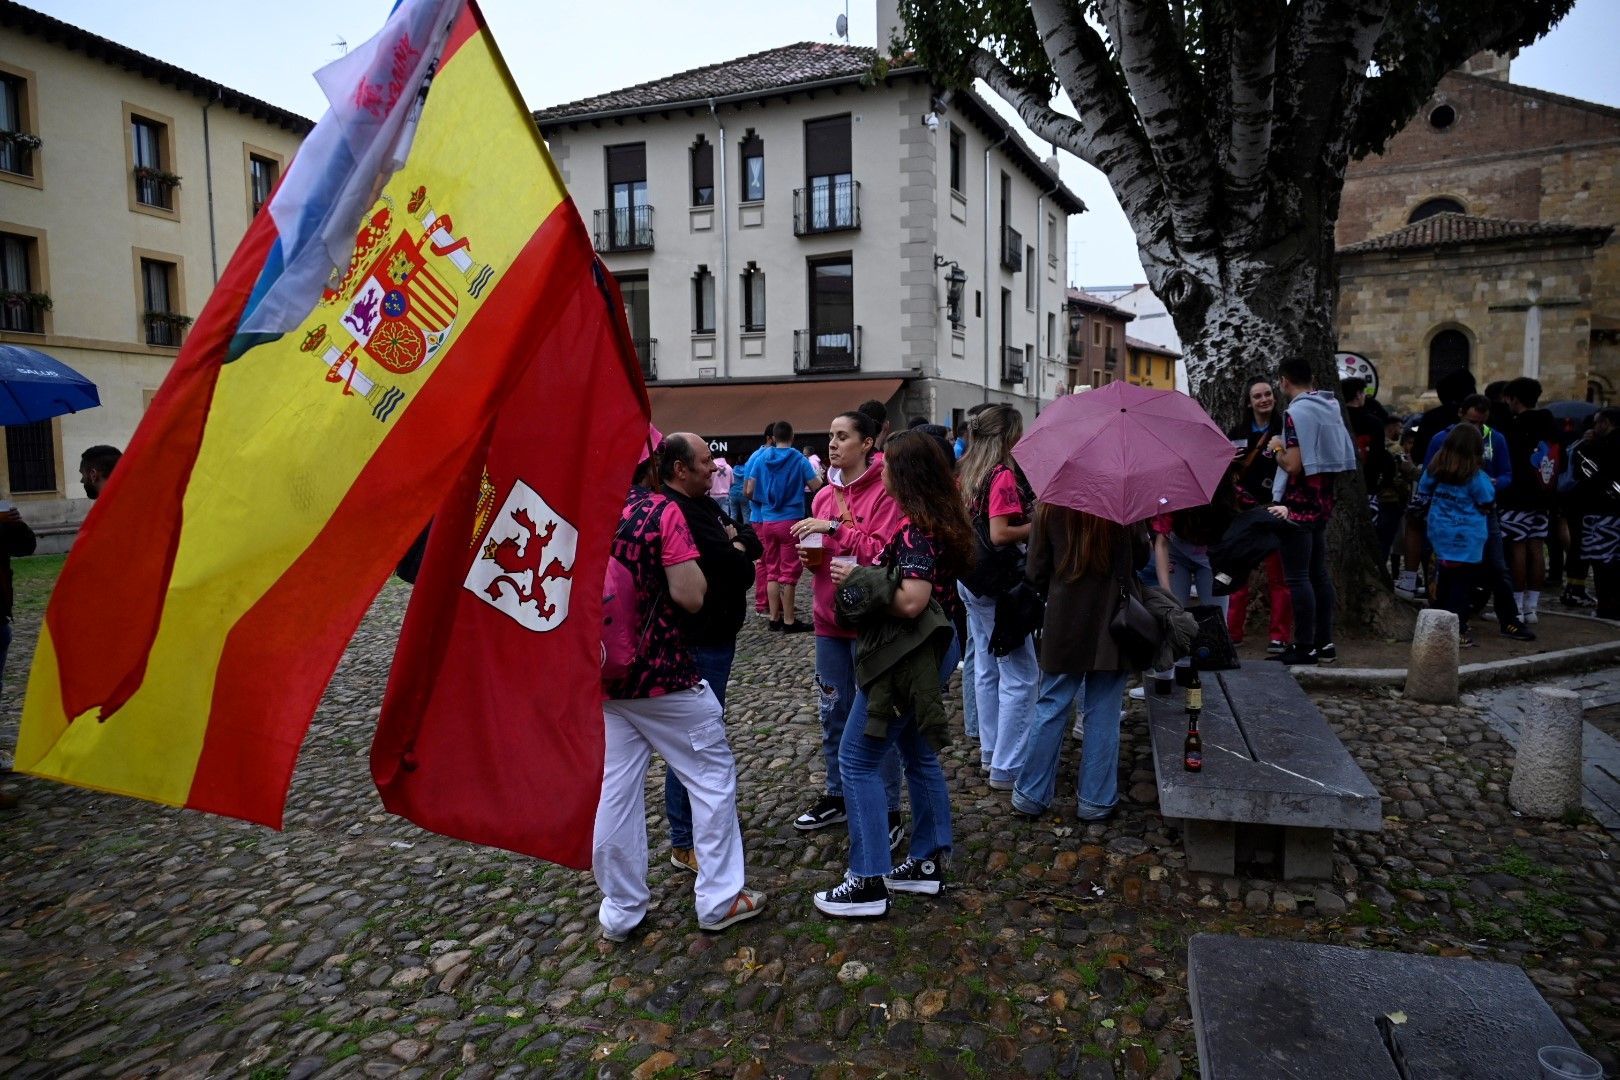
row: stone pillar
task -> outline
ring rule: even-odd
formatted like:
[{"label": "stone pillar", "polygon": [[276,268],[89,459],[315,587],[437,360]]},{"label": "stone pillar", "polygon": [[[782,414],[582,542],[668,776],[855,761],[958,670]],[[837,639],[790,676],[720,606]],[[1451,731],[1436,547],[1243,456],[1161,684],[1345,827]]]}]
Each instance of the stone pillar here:
[{"label": "stone pillar", "polygon": [[1419,702],[1435,704],[1456,704],[1459,696],[1458,670],[1459,658],[1459,622],[1456,613],[1429,608],[1418,613],[1410,654],[1408,674],[1404,693],[1406,698]]},{"label": "stone pillar", "polygon": [[1569,690],[1539,687],[1532,690],[1533,704],[1524,714],[1509,790],[1510,804],[1523,814],[1544,818],[1556,818],[1581,804],[1583,705],[1579,694]]}]

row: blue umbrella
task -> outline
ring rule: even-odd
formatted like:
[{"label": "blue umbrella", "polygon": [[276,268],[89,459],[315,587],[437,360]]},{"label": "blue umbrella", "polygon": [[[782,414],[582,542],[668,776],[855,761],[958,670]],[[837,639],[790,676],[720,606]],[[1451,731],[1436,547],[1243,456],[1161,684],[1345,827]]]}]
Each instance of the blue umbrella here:
[{"label": "blue umbrella", "polygon": [[97,389],[92,382],[65,364],[38,350],[14,345],[0,345],[0,427],[27,424],[101,405]]}]

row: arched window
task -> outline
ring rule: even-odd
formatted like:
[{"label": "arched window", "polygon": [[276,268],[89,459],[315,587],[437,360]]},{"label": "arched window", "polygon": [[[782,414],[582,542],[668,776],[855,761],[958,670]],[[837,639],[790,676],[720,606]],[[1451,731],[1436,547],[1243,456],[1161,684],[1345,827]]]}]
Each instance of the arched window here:
[{"label": "arched window", "polygon": [[1471,348],[1468,337],[1458,329],[1445,329],[1436,334],[1429,343],[1428,388],[1435,388],[1439,380],[1454,371],[1469,369]]},{"label": "arched window", "polygon": [[1413,223],[1443,213],[1466,213],[1464,206],[1455,199],[1440,197],[1426,200],[1414,209],[1409,216],[1408,223]]},{"label": "arched window", "polygon": [[762,201],[765,197],[765,184],[763,140],[752,129],[748,129],[740,143],[741,195],[740,201],[746,202]]},{"label": "arched window", "polygon": [[690,149],[691,197],[693,207],[714,205],[714,163],[713,146],[700,134]]}]

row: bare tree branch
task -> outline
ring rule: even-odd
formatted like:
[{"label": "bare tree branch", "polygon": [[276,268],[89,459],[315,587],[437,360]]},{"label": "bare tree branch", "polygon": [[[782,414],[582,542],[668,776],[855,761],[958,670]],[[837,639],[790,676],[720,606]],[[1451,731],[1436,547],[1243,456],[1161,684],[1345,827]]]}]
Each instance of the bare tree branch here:
[{"label": "bare tree branch", "polygon": [[1273,157],[1273,176],[1315,177],[1324,164],[1341,172],[1344,163],[1329,149],[1335,138],[1347,135],[1360,103],[1361,88],[1391,8],[1391,0],[1307,0],[1298,6],[1298,16],[1286,30],[1286,66],[1278,78],[1292,87],[1289,109],[1277,109],[1286,118],[1276,135],[1279,154]]},{"label": "bare tree branch", "polygon": [[1271,150],[1278,36],[1282,13],[1277,3],[1261,2],[1232,28],[1232,44],[1228,59],[1227,77],[1231,106],[1223,166],[1227,181],[1228,205],[1253,221],[1264,214],[1263,179]]}]

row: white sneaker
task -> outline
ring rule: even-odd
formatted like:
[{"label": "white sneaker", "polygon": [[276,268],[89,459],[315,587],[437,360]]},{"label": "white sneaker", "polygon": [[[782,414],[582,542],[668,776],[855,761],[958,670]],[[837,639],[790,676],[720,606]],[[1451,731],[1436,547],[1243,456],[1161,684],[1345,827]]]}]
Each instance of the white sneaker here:
[{"label": "white sneaker", "polygon": [[1538,623],[1538,612],[1534,610],[1521,611],[1521,622],[1527,625],[1534,625]]},{"label": "white sneaker", "polygon": [[1129,699],[1133,701],[1144,701],[1146,695],[1145,688],[1140,686],[1130,688],[1128,695]]}]

